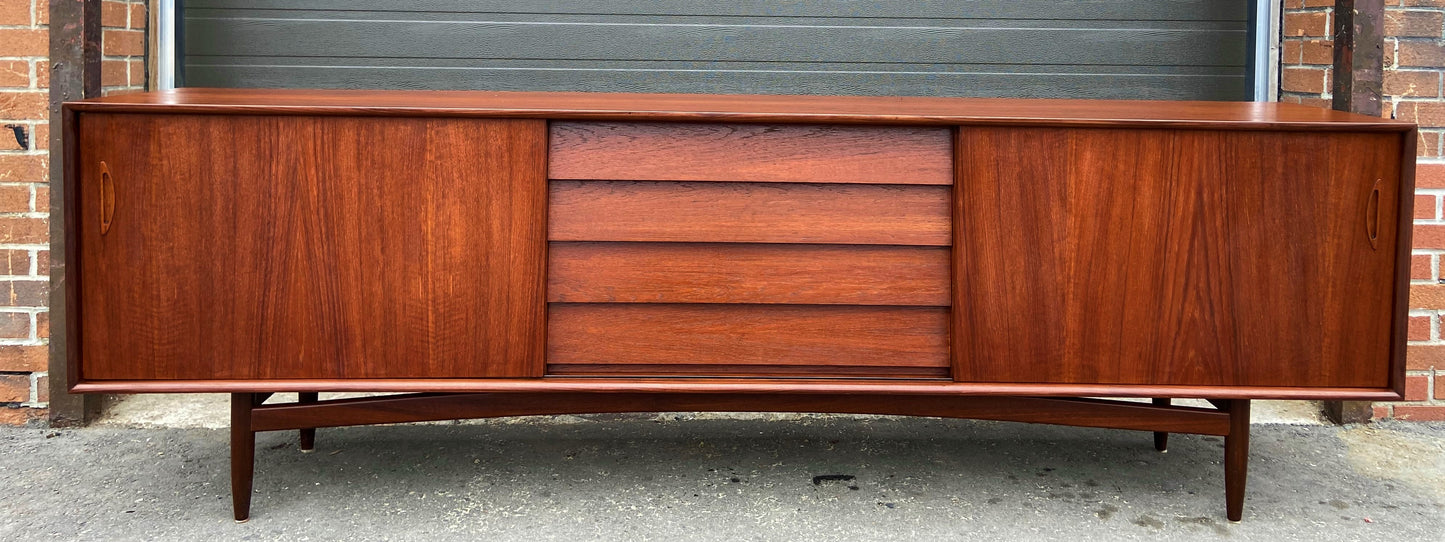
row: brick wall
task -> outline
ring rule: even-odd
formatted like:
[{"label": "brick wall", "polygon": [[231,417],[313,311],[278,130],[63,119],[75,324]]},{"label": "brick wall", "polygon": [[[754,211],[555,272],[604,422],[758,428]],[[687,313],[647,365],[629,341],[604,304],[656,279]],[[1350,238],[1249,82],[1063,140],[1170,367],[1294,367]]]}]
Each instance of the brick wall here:
[{"label": "brick wall", "polygon": [[[1417,169],[1417,184],[1408,341],[1406,395],[1404,402],[1375,404],[1374,417],[1428,421],[1445,420],[1445,333],[1441,326],[1445,313],[1445,286],[1440,268],[1445,257],[1445,215],[1441,214],[1441,199],[1445,194],[1445,160],[1442,155],[1442,136],[1445,132],[1445,97],[1442,93],[1442,76],[1445,72],[1445,0],[1386,0],[1384,88],[1385,92],[1384,115],[1415,122],[1420,126]],[[1332,55],[1330,33],[1333,23],[1333,0],[1283,0],[1280,100],[1329,108]]]},{"label": "brick wall", "polygon": [[[49,223],[48,160],[48,75],[49,71],[48,0],[0,0],[0,125],[20,127],[29,144],[21,147],[9,127],[0,132],[0,424],[24,424],[44,419],[47,402]],[[107,93],[142,90],[147,79],[145,65],[147,14],[146,1],[107,1],[102,4],[103,48],[102,83]]]}]

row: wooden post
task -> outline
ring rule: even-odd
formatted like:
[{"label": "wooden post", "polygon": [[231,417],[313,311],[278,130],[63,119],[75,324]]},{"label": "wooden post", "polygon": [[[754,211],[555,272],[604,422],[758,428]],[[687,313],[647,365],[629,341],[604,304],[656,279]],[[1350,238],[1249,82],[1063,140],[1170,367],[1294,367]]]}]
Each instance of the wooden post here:
[{"label": "wooden post", "polygon": [[[1382,92],[1384,57],[1383,41],[1384,11],[1383,0],[1336,0],[1334,11],[1333,42],[1333,109],[1379,117],[1382,113]],[[1325,415],[1337,424],[1368,422],[1372,416],[1372,403],[1360,401],[1325,401]]]},{"label": "wooden post", "polygon": [[60,111],[62,102],[99,96],[101,91],[101,0],[51,0],[49,4],[49,43],[50,61],[49,108],[50,260],[50,343],[48,368],[49,382],[49,421],[52,426],[83,425],[100,410],[100,397],[96,395],[74,395],[67,393],[71,357],[79,354],[76,318],[78,314],[71,299],[66,294],[67,268],[70,258],[67,252],[65,211],[66,173],[63,138],[67,128]]},{"label": "wooden post", "polygon": [[1334,109],[1379,117],[1382,111],[1384,0],[1336,0],[1334,11],[1333,42],[1333,75],[1332,92]]}]

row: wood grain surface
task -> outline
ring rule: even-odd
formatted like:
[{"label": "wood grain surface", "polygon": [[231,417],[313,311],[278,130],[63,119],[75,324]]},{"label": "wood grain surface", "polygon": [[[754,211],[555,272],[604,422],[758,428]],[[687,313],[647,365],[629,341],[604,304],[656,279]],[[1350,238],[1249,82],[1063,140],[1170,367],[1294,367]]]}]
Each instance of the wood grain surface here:
[{"label": "wood grain surface", "polygon": [[[419,378],[469,376],[541,376],[544,302],[545,125],[542,121],[502,120],[80,114],[80,288],[84,379]],[[115,210],[110,232],[100,235],[96,177],[103,160],[113,176]]]},{"label": "wood grain surface", "polygon": [[828,96],[681,94],[652,94],[571,92],[401,91],[184,88],[169,91],[128,94],[66,103],[74,111],[292,115],[340,115],[514,118],[642,122],[733,122],[966,126],[1169,127],[1220,130],[1309,131],[1410,131],[1412,123],[1287,103],[1114,100]]},{"label": "wood grain surface", "polygon": [[950,187],[771,183],[553,181],[551,181],[549,191],[548,239],[555,241],[618,241],[858,244],[917,245],[945,246],[951,244]]},{"label": "wood grain surface", "polygon": [[553,243],[548,252],[548,301],[555,302],[810,304],[893,305],[946,306],[950,303],[950,253],[947,248],[882,246],[656,243]]},{"label": "wood grain surface", "polygon": [[947,128],[694,123],[591,123],[555,122],[550,125],[548,178],[565,180],[720,181],[823,183],[917,184],[952,185],[952,133]]},{"label": "wood grain surface", "polygon": [[926,367],[948,367],[947,308],[766,305],[558,304],[549,306],[548,364],[757,365]]},{"label": "wood grain surface", "polygon": [[[963,381],[1253,386],[1386,387],[1389,382],[1393,284],[1384,278],[1393,276],[1400,168],[1399,137],[1386,134],[1225,133],[1199,131],[1008,129],[963,130],[959,143],[956,271],[955,378]],[[1367,225],[1377,213],[1368,206],[1378,180],[1378,249],[1367,238]]]}]

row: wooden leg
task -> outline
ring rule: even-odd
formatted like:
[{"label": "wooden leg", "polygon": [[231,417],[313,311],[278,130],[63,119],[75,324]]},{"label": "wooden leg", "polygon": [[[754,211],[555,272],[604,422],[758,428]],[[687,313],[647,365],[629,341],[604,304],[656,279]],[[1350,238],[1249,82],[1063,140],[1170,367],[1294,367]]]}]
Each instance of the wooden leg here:
[{"label": "wooden leg", "polygon": [[1225,463],[1227,518],[1231,521],[1240,521],[1242,517],[1247,475],[1249,448],[1250,414],[1250,400],[1230,400],[1228,404],[1230,419],[1230,432],[1225,438]]},{"label": "wooden leg", "polygon": [[238,522],[246,522],[249,518],[251,497],[253,489],[255,438],[255,433],[252,428],[251,415],[258,396],[250,393],[233,393],[231,404],[231,480],[234,518]]},{"label": "wooden leg", "polygon": [[[1154,445],[1157,451],[1162,452],[1167,452],[1168,440],[1169,432],[1153,432],[1154,441]],[[1171,399],[1167,398],[1156,398],[1152,400],[1152,404],[1156,406],[1171,406]]]},{"label": "wooden leg", "polygon": [[[309,453],[314,450],[316,430],[315,428],[303,428],[299,430],[299,448],[302,453]],[[298,394],[298,404],[305,404],[318,402],[319,394],[315,392],[302,392]]]}]

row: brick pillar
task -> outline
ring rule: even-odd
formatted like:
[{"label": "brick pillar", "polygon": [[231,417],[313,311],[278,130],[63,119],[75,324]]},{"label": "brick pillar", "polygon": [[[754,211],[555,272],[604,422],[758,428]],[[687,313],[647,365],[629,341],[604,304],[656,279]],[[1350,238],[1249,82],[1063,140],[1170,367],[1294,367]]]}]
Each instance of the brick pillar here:
[{"label": "brick pillar", "polygon": [[[0,131],[0,424],[36,423],[45,419],[48,400],[48,371],[49,313],[48,307],[49,233],[49,67],[48,0],[0,0],[0,125],[7,127]],[[103,84],[107,92],[143,90],[147,79],[145,68],[147,13],[145,0],[103,1]]]}]

